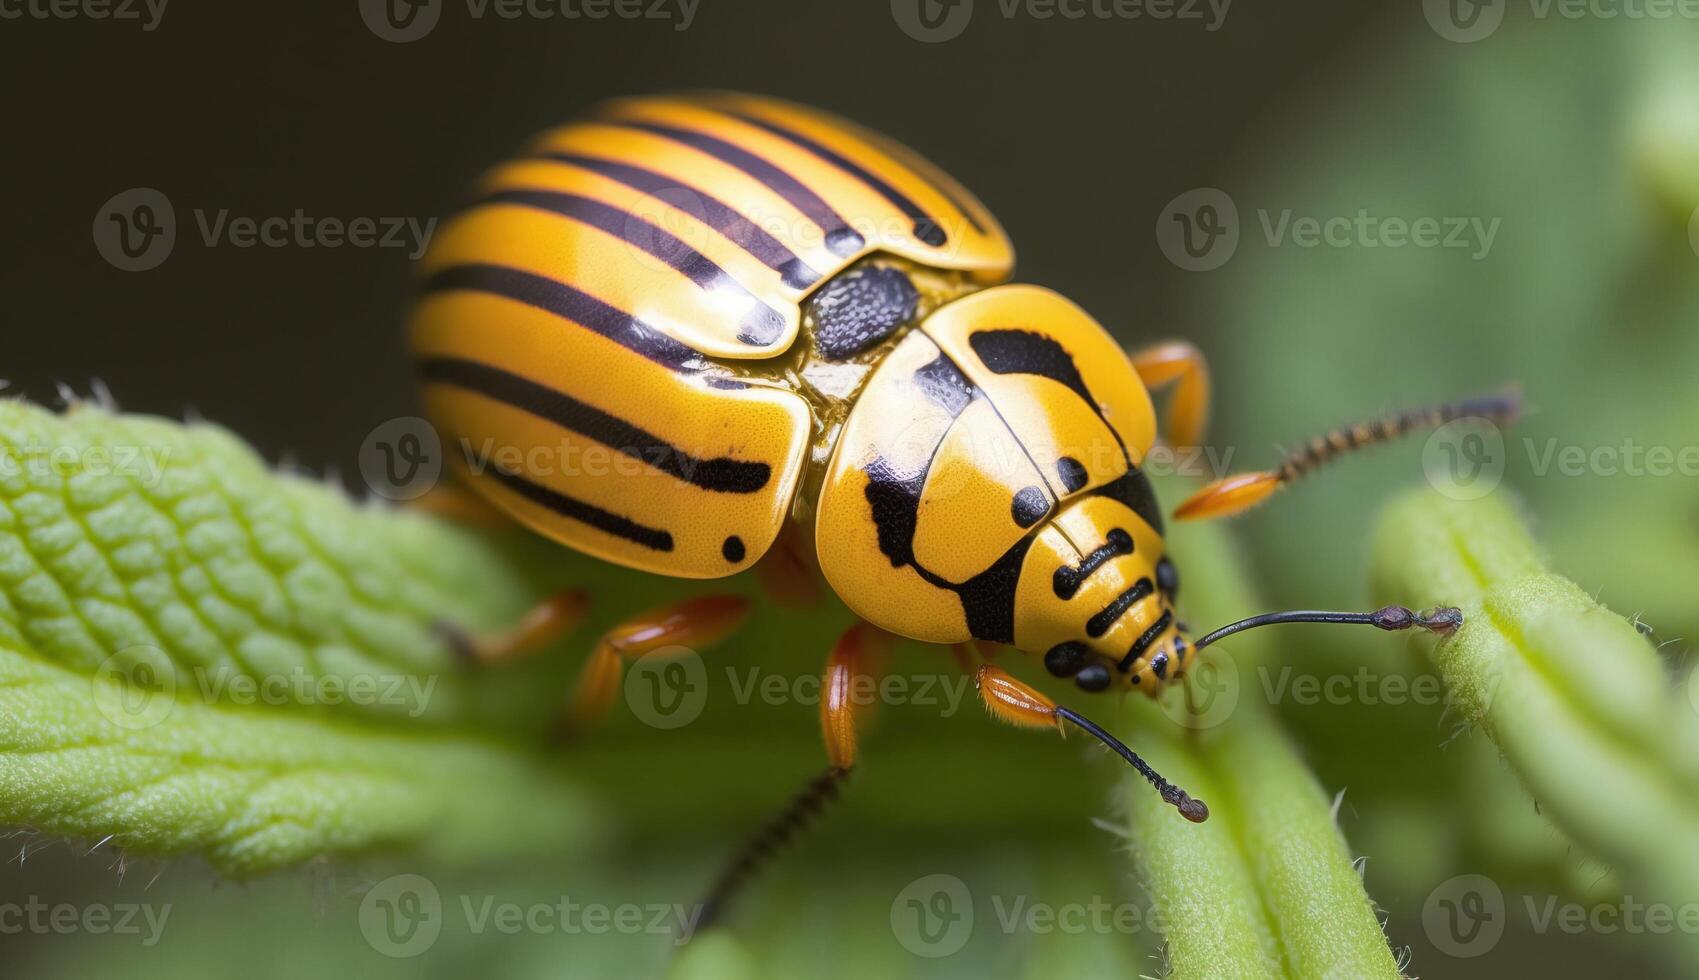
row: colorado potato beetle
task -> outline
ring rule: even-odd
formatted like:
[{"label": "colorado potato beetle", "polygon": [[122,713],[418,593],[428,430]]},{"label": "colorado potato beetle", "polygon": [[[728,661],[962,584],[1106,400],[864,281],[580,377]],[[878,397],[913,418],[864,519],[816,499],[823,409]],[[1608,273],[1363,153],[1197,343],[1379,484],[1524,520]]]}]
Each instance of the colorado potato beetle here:
[{"label": "colorado potato beetle", "polygon": [[[1129,355],[1082,308],[1042,286],[1009,284],[1014,250],[995,217],[955,181],[905,147],[841,119],[779,100],[728,93],[698,93],[617,100],[541,137],[483,177],[468,206],[442,228],[422,261],[423,288],[409,330],[427,413],[448,440],[476,445],[602,447],[631,461],[625,469],[535,472],[498,464],[459,473],[478,496],[542,535],[599,558],[664,576],[711,579],[768,566],[775,589],[794,588],[796,569],[814,569],[860,620],[829,653],[820,708],[829,766],[775,826],[830,797],[857,761],[850,683],[892,635],[941,645],[1013,645],[1087,692],[1136,689],[1153,696],[1185,675],[1203,648],[1233,631],[1280,622],[1328,622],[1447,631],[1461,622],[1457,610],[1272,613],[1193,639],[1177,613],[1180,575],[1165,549],[1163,515],[1141,465],[1158,437],[1150,388],[1172,387],[1165,437],[1175,446],[1197,446],[1205,428],[1210,380],[1202,354],[1188,342],[1165,342]],[[732,633],[750,609],[742,597],[705,595],[632,619],[602,638],[584,669],[568,711],[575,728],[595,722],[614,700],[624,663],[678,643],[701,648]],[[1518,410],[1512,394],[1445,405],[1336,430],[1269,471],[1219,479],[1177,509],[1180,518],[1234,514],[1338,454],[1466,415],[1506,419]],[[979,693],[993,716],[1021,725],[1082,727],[1132,763],[1187,819],[1203,821],[1208,811],[1092,722],[989,663],[978,667]],[[559,597],[505,636],[467,641],[473,655],[492,660],[538,644],[575,617],[577,597]],[[716,906],[753,864],[752,850],[719,883]]]}]

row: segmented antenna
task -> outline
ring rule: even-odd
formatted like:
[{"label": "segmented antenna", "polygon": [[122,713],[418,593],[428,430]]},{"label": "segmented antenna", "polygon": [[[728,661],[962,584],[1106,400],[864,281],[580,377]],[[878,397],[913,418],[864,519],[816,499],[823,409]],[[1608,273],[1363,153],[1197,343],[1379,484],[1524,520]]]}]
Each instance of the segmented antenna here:
[{"label": "segmented antenna", "polygon": [[797,793],[783,810],[746,842],[731,862],[726,866],[700,904],[701,911],[694,930],[700,930],[718,921],[729,902],[761,867],[821,814],[826,805],[839,797],[842,784],[847,780],[850,770],[839,767],[829,767]]}]

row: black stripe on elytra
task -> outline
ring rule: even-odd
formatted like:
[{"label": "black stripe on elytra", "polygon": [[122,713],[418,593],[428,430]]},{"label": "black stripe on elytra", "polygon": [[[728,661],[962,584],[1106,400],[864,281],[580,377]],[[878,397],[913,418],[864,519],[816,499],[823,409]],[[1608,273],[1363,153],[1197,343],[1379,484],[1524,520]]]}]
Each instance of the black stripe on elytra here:
[{"label": "black stripe on elytra", "polygon": [[1089,618],[1086,628],[1089,637],[1096,638],[1102,636],[1125,611],[1135,603],[1151,595],[1154,590],[1154,586],[1148,576],[1140,579],[1119,595],[1100,611]]},{"label": "black stripe on elytra", "polygon": [[714,230],[770,268],[780,272],[785,285],[803,291],[820,281],[821,275],[776,238],[744,215],[711,194],[656,172],[624,163],[564,152],[549,152],[537,155],[539,159],[563,163],[593,172],[660,199],[666,204],[684,211]]},{"label": "black stripe on elytra", "polygon": [[656,551],[671,552],[674,547],[672,535],[666,530],[649,527],[586,502],[532,482],[497,466],[492,466],[486,471],[504,486],[526,499],[555,513]]},{"label": "black stripe on elytra", "polygon": [[1090,553],[1076,566],[1063,565],[1057,569],[1053,576],[1053,588],[1057,597],[1065,600],[1073,598],[1082,583],[1091,573],[1117,555],[1130,554],[1134,552],[1134,540],[1124,529],[1116,528],[1108,532],[1105,543]]},{"label": "black stripe on elytra", "polygon": [[771,472],[768,464],[724,457],[700,458],[641,428],[562,392],[491,365],[459,358],[427,358],[420,361],[418,371],[424,381],[461,387],[517,408],[586,437],[691,484],[713,492],[744,494],[757,492],[768,484]]},{"label": "black stripe on elytra", "polygon": [[933,186],[982,235],[988,230],[954,187],[954,182],[935,165],[906,146],[895,141],[881,133],[866,129],[854,124],[844,124],[845,129],[881,150],[905,166]]},{"label": "black stripe on elytra", "polygon": [[521,205],[556,214],[595,228],[653,256],[688,278],[700,288],[711,293],[727,293],[742,299],[747,311],[740,322],[739,340],[752,345],[770,345],[784,332],[784,318],[713,261],[674,235],[633,214],[598,200],[571,193],[534,189],[505,189],[493,193],[476,202],[472,206],[503,203]]},{"label": "black stripe on elytra", "polygon": [[728,115],[782,138],[802,148],[853,176],[877,192],[910,219],[914,236],[928,246],[941,247],[947,243],[947,236],[941,224],[900,191],[883,179],[829,147],[786,127],[751,114],[727,110]]},{"label": "black stripe on elytra", "polygon": [[840,258],[854,255],[864,247],[865,241],[835,210],[798,179],[757,154],[726,140],[698,131],[637,119],[609,118],[607,124],[648,132],[704,152],[744,172],[777,193],[824,231],[827,248]]},{"label": "black stripe on elytra", "polygon": [[[1164,610],[1157,620],[1137,638],[1127,653],[1117,664],[1119,671],[1126,672],[1137,659],[1144,654],[1169,626],[1173,618],[1171,610]],[[1162,669],[1158,670],[1153,660],[1153,669],[1160,680],[1164,676],[1166,665],[1166,658],[1164,655]]]},{"label": "black stripe on elytra", "polygon": [[576,323],[668,368],[683,372],[695,372],[704,369],[706,362],[700,352],[668,336],[633,316],[563,282],[512,267],[486,264],[465,264],[448,267],[428,279],[422,287],[426,293],[460,290],[484,292],[521,302]]}]

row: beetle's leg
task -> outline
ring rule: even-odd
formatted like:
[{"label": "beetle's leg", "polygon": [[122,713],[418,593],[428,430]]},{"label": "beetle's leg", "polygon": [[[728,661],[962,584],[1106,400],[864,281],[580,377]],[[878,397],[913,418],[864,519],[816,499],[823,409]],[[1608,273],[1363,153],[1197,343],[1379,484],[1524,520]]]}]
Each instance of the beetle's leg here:
[{"label": "beetle's leg", "polygon": [[690,598],[628,619],[604,634],[579,674],[560,727],[563,735],[578,735],[603,721],[618,694],[624,663],[675,647],[704,648],[724,640],[745,622],[752,603],[744,596],[717,594]]},{"label": "beetle's leg", "polygon": [[866,722],[872,704],[870,680],[877,677],[892,644],[891,635],[864,622],[846,629],[830,653],[823,678],[820,715],[829,765],[794,796],[787,806],[746,842],[721,873],[702,902],[696,929],[715,923],[729,901],[770,856],[783,846],[830,802],[835,799],[856,762],[858,724]]},{"label": "beetle's leg", "polygon": [[558,591],[546,598],[523,616],[515,625],[502,632],[480,637],[471,636],[458,628],[447,624],[439,624],[439,628],[467,662],[482,666],[494,665],[518,659],[544,648],[581,625],[590,610],[590,600],[587,592],[579,589]]},{"label": "beetle's leg", "polygon": [[1019,727],[1051,728],[1063,733],[1063,722],[1067,722],[1095,737],[1128,762],[1148,780],[1164,799],[1189,820],[1201,823],[1208,818],[1208,806],[1167,781],[1130,749],[1103,729],[1068,708],[1058,705],[1036,689],[1016,679],[998,666],[987,664],[980,667],[976,678],[979,695],[992,717]]},{"label": "beetle's leg", "polygon": [[1130,354],[1136,372],[1147,387],[1157,388],[1174,382],[1175,388],[1168,406],[1167,439],[1170,444],[1179,448],[1200,445],[1207,426],[1210,396],[1210,378],[1206,360],[1199,349],[1186,341],[1170,341]]},{"label": "beetle's leg", "polygon": [[1275,469],[1227,476],[1204,487],[1176,509],[1175,516],[1182,520],[1228,516],[1254,507],[1276,490],[1344,454],[1464,418],[1482,418],[1499,425],[1512,423],[1521,413],[1521,394],[1513,385],[1494,395],[1440,404],[1390,415],[1368,422],[1341,427],[1311,440],[1304,449],[1287,455]]}]

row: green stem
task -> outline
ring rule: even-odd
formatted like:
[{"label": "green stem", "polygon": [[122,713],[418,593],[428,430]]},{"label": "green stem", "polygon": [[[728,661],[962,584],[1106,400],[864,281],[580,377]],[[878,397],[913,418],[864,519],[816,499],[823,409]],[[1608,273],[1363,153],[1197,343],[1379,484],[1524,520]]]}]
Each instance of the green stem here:
[{"label": "green stem", "polygon": [[1425,492],[1397,502],[1381,517],[1376,548],[1376,575],[1382,592],[1461,606],[1467,621],[1452,639],[1428,645],[1432,659],[1466,717],[1492,739],[1547,816],[1581,845],[1610,863],[1627,880],[1662,900],[1683,903],[1699,892],[1699,759],[1693,750],[1691,707],[1680,702],[1651,643],[1627,620],[1609,611],[1574,583],[1546,570],[1517,512],[1497,496],[1464,503]]}]

